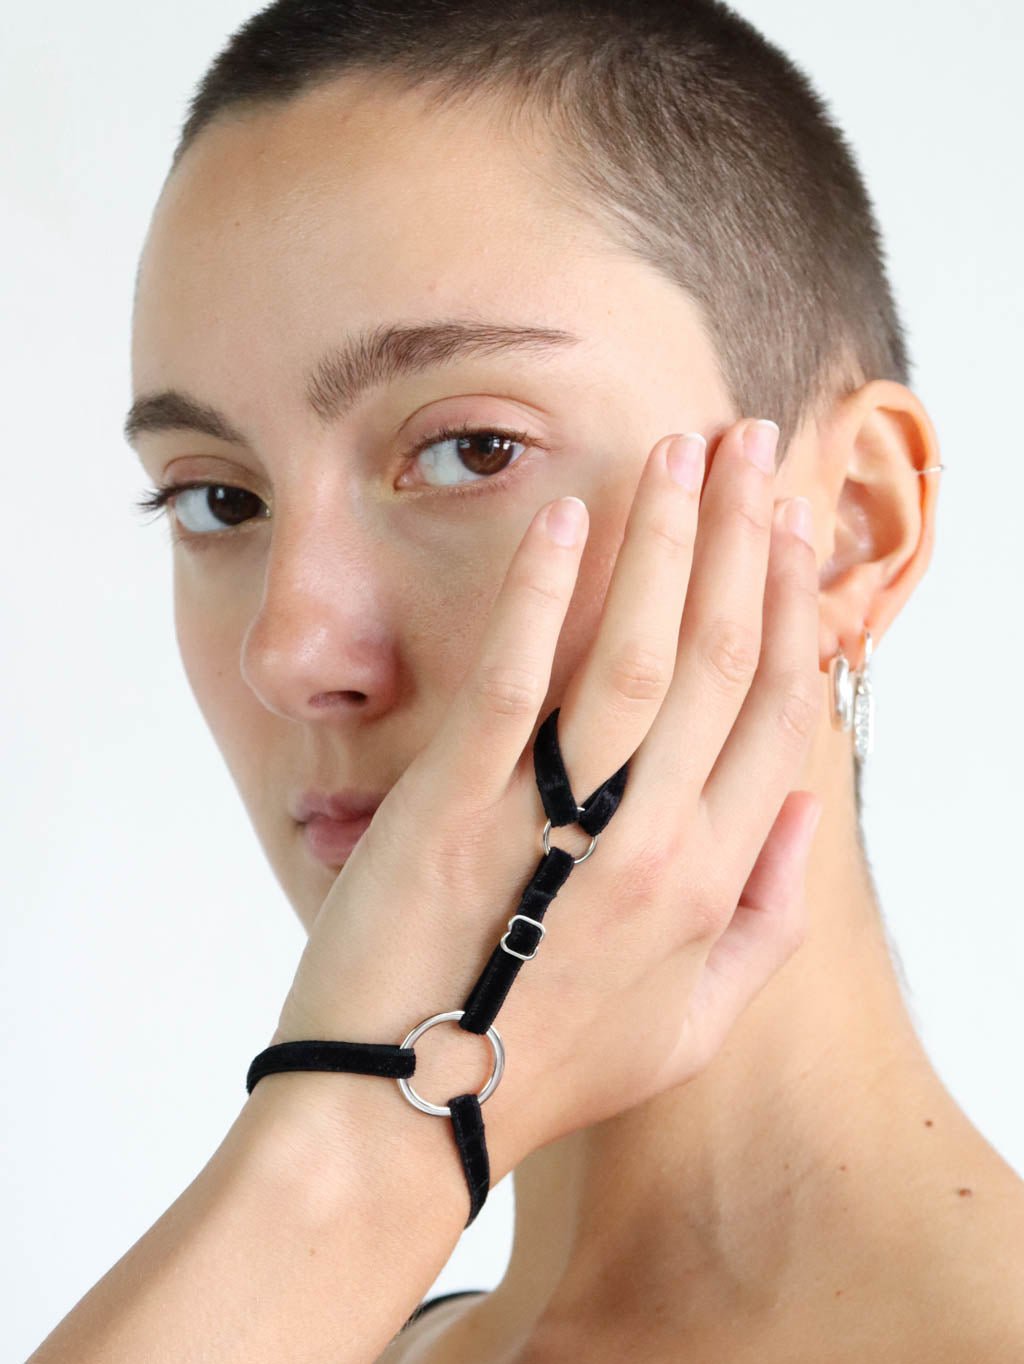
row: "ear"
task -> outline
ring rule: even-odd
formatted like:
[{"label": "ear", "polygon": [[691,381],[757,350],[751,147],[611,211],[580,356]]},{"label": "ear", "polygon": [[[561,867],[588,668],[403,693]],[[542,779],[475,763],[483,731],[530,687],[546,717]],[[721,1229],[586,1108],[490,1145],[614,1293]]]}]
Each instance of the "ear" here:
[{"label": "ear", "polygon": [[918,471],[941,462],[936,432],[920,400],[903,383],[876,379],[841,399],[820,431],[818,497],[828,498],[821,532],[831,531],[819,577],[823,659],[828,660],[840,647],[854,669],[863,663],[865,628],[875,647],[927,568],[932,552],[940,473],[921,475]]}]

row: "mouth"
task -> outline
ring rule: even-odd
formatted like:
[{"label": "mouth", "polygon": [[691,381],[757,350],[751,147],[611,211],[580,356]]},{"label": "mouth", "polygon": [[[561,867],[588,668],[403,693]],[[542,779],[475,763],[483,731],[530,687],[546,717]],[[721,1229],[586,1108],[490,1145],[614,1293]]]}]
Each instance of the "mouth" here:
[{"label": "mouth", "polygon": [[302,835],[307,851],[317,860],[331,867],[340,867],[351,853],[356,844],[369,825],[373,816],[372,812],[354,818],[341,820],[322,814],[315,814],[302,824]]},{"label": "mouth", "polygon": [[305,847],[312,857],[336,869],[344,862],[368,826],[376,810],[387,793],[349,788],[334,792],[327,792],[319,788],[310,788],[289,800],[289,811],[301,827]]}]

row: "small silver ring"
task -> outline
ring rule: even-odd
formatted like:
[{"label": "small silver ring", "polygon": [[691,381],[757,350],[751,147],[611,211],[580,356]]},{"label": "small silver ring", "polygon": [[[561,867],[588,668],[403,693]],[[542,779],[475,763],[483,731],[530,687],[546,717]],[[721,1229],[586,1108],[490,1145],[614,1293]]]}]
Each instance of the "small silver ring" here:
[{"label": "small silver ring", "polygon": [[[491,1025],[485,1033],[494,1051],[494,1067],[482,1090],[476,1096],[481,1105],[493,1093],[504,1073],[505,1053],[502,1041],[495,1027]],[[415,1092],[405,1077],[395,1077],[402,1093],[411,1104],[425,1113],[438,1116],[450,1116],[451,1108],[447,1105],[435,1105],[425,1100]],[[440,1013],[428,1018],[412,1029],[400,1044],[403,1048],[412,1046],[423,1033],[440,1022],[461,1019],[467,1010],[461,1009]]]},{"label": "small silver ring", "polygon": [[[586,852],[580,858],[573,858],[573,864],[577,865],[588,858],[593,852],[600,834],[593,834],[591,838],[591,842]],[[552,827],[552,823],[549,817],[543,831],[542,841],[545,854],[550,853],[550,831]],[[577,811],[581,814],[585,813],[584,807],[577,805]]]}]

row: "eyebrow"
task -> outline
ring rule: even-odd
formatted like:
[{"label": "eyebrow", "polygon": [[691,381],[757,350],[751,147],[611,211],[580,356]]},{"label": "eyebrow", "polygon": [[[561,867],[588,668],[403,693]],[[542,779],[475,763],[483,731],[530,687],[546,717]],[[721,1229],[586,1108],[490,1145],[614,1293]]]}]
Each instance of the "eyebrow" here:
[{"label": "eyebrow", "polygon": [[[326,352],[306,375],[305,396],[307,406],[327,425],[343,418],[367,391],[401,377],[470,358],[514,351],[528,351],[543,355],[579,343],[583,338],[559,329],[481,321],[441,320],[418,324],[391,324],[368,328],[352,335],[341,345]],[[124,437],[131,445],[140,433],[190,429],[236,444],[249,444],[245,437],[223,413],[180,390],[168,389],[139,396],[133,403],[124,421]]]}]

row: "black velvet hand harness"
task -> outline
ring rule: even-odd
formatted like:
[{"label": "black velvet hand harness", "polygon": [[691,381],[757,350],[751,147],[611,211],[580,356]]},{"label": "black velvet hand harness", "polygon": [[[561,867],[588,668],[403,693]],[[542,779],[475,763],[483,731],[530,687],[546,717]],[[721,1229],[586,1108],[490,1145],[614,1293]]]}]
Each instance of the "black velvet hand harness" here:
[{"label": "black velvet hand harness", "polygon": [[[450,1117],[470,1196],[469,1226],[483,1206],[489,1191],[490,1174],[481,1105],[495,1090],[504,1069],[504,1048],[493,1021],[524,962],[532,960],[546,931],[542,921],[547,908],[575,866],[591,856],[599,834],[616,810],[626,786],[628,761],[579,807],[572,792],[558,743],[556,707],[539,727],[533,750],[536,780],[547,818],[542,835],[544,854],[520,898],[519,906],[469,994],[462,1009],[432,1015],[411,1030],[400,1045],[330,1040],[295,1040],[269,1046],[254,1057],[246,1077],[247,1093],[266,1074],[292,1070],[350,1072],[395,1078],[403,1095],[421,1112]],[[447,1106],[428,1103],[411,1088],[407,1079],[415,1073],[416,1058],[412,1043],[431,1026],[453,1019],[466,1031],[487,1035],[494,1053],[494,1068],[481,1092],[452,1096]],[[579,859],[549,843],[550,829],[575,822],[592,838],[589,848]]]}]

